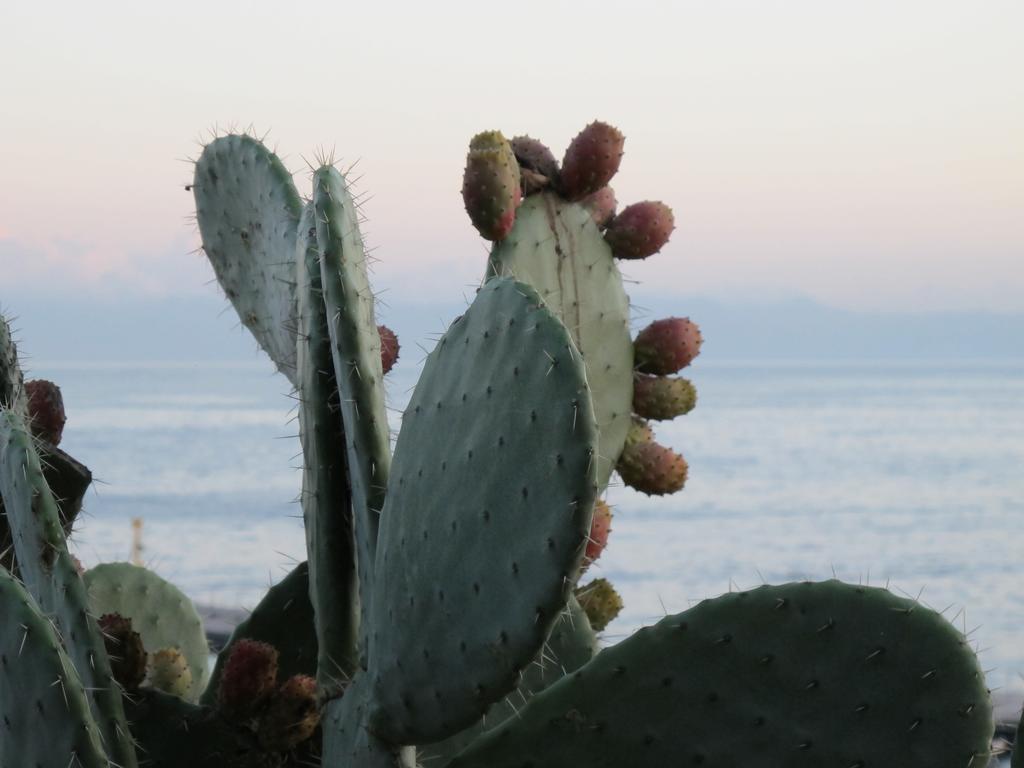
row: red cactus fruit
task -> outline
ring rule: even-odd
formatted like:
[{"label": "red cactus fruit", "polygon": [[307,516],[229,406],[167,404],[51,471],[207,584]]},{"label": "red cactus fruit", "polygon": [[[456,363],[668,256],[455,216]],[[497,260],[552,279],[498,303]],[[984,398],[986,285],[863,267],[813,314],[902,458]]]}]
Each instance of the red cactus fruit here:
[{"label": "red cactus fruit", "polygon": [[699,353],[703,340],[698,326],[687,318],[669,318],[656,321],[639,333],[634,343],[635,365],[639,372],[660,375],[668,375],[676,372],[689,365]]},{"label": "red cactus fruit", "polygon": [[618,170],[623,152],[624,135],[614,127],[602,122],[594,121],[583,129],[573,140],[566,151],[562,164],[560,179],[563,194],[569,201],[578,201],[595,192],[606,185]]},{"label": "red cactus fruit", "polygon": [[140,635],[133,630],[131,620],[116,613],[103,614],[98,621],[103,636],[105,648],[110,659],[111,669],[115,680],[128,692],[136,691],[146,675],[147,663],[147,655]]},{"label": "red cactus fruit", "polygon": [[674,493],[683,488],[687,477],[688,467],[683,457],[666,447],[652,441],[626,445],[619,459],[616,468],[625,484],[647,495],[664,495]]},{"label": "red cactus fruit", "polygon": [[248,639],[241,639],[233,645],[222,672],[218,693],[218,700],[221,710],[230,717],[243,720],[252,716],[275,689],[278,666],[278,651],[269,644]]},{"label": "red cactus fruit", "polygon": [[677,377],[668,377],[638,374],[634,375],[633,410],[637,415],[648,419],[663,420],[672,419],[690,412],[696,405],[697,393],[695,387],[689,380]]},{"label": "red cactus fruit", "polygon": [[584,198],[580,203],[590,211],[592,217],[600,228],[606,227],[613,218],[618,204],[613,190],[610,186],[605,186]]},{"label": "red cactus fruit", "polygon": [[520,167],[522,191],[524,196],[532,194],[546,188],[556,181],[558,176],[558,163],[551,151],[548,147],[538,140],[528,136],[520,136],[512,139],[510,144],[517,161]]},{"label": "red cactus fruit", "polygon": [[630,205],[612,219],[605,233],[605,239],[611,247],[615,257],[626,259],[643,259],[657,253],[666,243],[675,227],[674,218],[671,208],[659,201],[646,201]]},{"label": "red cactus fruit", "polygon": [[575,596],[586,614],[593,629],[599,632],[604,630],[619,614],[623,607],[623,601],[609,581],[603,578],[598,578],[575,590]]},{"label": "red cactus fruit", "polygon": [[60,443],[66,419],[61,390],[55,383],[45,380],[33,380],[25,383],[32,433],[39,439],[55,446]]},{"label": "red cactus fruit", "polygon": [[474,226],[484,238],[495,241],[503,239],[510,231],[514,223],[516,210],[522,199],[519,166],[509,143],[499,131],[492,131],[479,134],[472,139],[464,173],[462,193],[466,210]]},{"label": "red cactus fruit", "polygon": [[608,536],[611,531],[610,527],[613,515],[608,504],[602,500],[597,500],[594,506],[591,529],[586,546],[583,564],[583,570],[599,558],[607,544]]},{"label": "red cactus fruit", "polygon": [[399,357],[400,345],[396,334],[386,326],[378,324],[377,329],[380,337],[382,368],[385,375],[391,370]]},{"label": "red cactus fruit", "polygon": [[273,694],[260,718],[257,731],[260,744],[270,752],[283,752],[291,750],[307,740],[313,735],[320,721],[320,711],[316,680],[305,675],[295,675],[283,683]]}]

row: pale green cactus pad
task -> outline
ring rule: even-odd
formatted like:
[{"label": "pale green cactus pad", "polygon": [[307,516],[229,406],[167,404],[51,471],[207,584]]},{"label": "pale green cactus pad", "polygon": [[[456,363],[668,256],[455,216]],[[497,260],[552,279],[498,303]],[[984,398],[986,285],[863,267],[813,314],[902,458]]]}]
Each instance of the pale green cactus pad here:
[{"label": "pale green cactus pad", "polygon": [[488,275],[510,275],[534,287],[548,307],[567,326],[584,358],[600,435],[598,469],[599,485],[606,485],[623,446],[631,420],[633,385],[633,347],[629,326],[629,303],[616,262],[589,210],[579,203],[570,203],[550,191],[528,196],[516,213],[515,225],[508,236],[494,245],[488,264]]},{"label": "pale green cactus pad", "polygon": [[196,216],[204,250],[225,293],[234,306],[241,320],[280,370],[294,383],[295,361],[296,302],[294,289],[296,232],[302,205],[290,174],[278,158],[256,139],[247,135],[227,135],[216,138],[206,146],[196,164],[192,189],[195,198]]},{"label": "pale green cactus pad", "polygon": [[209,652],[202,621],[190,599],[175,586],[148,569],[128,563],[105,563],[92,568],[85,574],[84,579],[88,592],[90,609],[95,616],[112,613],[131,619],[133,630],[140,634],[145,648],[150,653],[167,648],[178,648],[188,663],[192,678],[191,684],[184,698],[196,702],[205,687],[208,676],[208,660]]}]

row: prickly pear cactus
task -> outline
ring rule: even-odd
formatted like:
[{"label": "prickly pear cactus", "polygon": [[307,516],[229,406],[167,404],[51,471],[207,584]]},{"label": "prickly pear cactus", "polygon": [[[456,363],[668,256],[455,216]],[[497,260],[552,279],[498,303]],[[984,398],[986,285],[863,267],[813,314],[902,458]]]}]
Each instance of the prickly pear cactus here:
[{"label": "prickly pear cactus", "polygon": [[[664,203],[647,201],[629,206],[615,216],[616,199],[608,183],[618,170],[625,139],[615,127],[594,121],[577,136],[566,151],[561,168],[546,145],[531,137],[515,137],[504,152],[493,146],[502,135],[496,131],[478,135],[470,144],[462,193],[471,221],[484,238],[494,241],[485,276],[510,275],[533,286],[570,331],[583,356],[594,399],[600,434],[598,458],[599,482],[605,487],[624,447],[634,405],[634,347],[630,337],[629,303],[616,259],[646,258],[661,250],[675,226],[671,210]],[[517,195],[500,196],[478,179],[504,179],[503,190],[514,177],[505,170],[508,156],[517,158],[523,196],[521,206]],[[503,199],[501,227],[488,226],[484,202]],[[696,400],[693,392],[687,407],[677,402],[671,410],[660,408],[660,418],[673,418],[688,411]],[[624,482],[650,494],[651,484],[635,483],[636,472],[623,474]],[[482,157],[478,146],[486,138],[490,153]],[[665,493],[680,490],[681,482],[654,492]],[[672,370],[672,374],[691,361],[693,356]]]}]

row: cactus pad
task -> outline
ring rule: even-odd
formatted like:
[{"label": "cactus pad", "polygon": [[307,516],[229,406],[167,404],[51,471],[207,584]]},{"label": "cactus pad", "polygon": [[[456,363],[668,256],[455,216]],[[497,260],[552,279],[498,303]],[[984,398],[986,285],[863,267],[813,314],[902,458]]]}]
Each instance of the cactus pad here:
[{"label": "cactus pad", "polygon": [[44,768],[65,768],[71,764],[81,768],[105,768],[109,765],[79,677],[64,651],[53,626],[42,615],[24,588],[4,570],[0,569],[0,714],[0,767],[28,766]]},{"label": "cactus pad", "polygon": [[225,293],[234,306],[241,320],[282,373],[295,383],[295,323],[294,260],[297,226],[303,206],[290,174],[278,158],[256,139],[246,135],[227,135],[215,139],[206,146],[196,164],[192,189],[195,199],[197,221],[205,252]]},{"label": "cactus pad", "polygon": [[597,433],[582,361],[564,326],[546,309],[533,289],[507,278],[488,281],[464,315],[453,323],[429,358],[403,418],[381,528],[376,567],[369,670],[379,708],[373,715],[373,730],[396,745],[438,741],[477,719],[488,705],[514,688],[519,673],[537,653],[568,597],[571,576],[580,565],[596,492],[594,455]]},{"label": "cactus pad", "polygon": [[0,415],[0,489],[11,530],[21,578],[42,612],[54,619],[70,659],[77,669],[110,760],[125,768],[133,768],[138,764],[125,720],[121,693],[113,678],[101,631],[94,617],[106,611],[90,614],[87,594],[75,561],[68,552],[57,505],[46,483],[34,442],[21,416],[15,410],[1,410]]},{"label": "cactus pad", "polygon": [[977,660],[963,635],[936,612],[880,589],[831,582],[764,587],[708,600],[683,613],[666,619],[601,652],[590,664],[533,699],[519,717],[488,733],[449,764],[453,768],[586,765],[595,768],[628,765],[642,768],[671,765],[734,766],[841,766],[845,768],[962,768],[985,765],[993,729],[991,704]]},{"label": "cactus pad", "polygon": [[162,648],[178,647],[184,655],[192,674],[192,683],[185,698],[196,702],[208,679],[207,662],[209,651],[202,622],[191,601],[178,588],[147,569],[127,563],[105,563],[92,568],[84,576],[92,612],[97,616],[108,613],[116,613],[131,620],[133,629],[140,634],[145,647],[150,653]]},{"label": "cactus pad", "polygon": [[600,433],[598,456],[598,482],[605,486],[612,471],[612,464],[621,451],[630,422],[632,395],[633,351],[629,328],[629,302],[622,285],[622,279],[611,252],[589,211],[581,205],[569,203],[552,193],[540,193],[527,198],[516,213],[516,223],[508,237],[494,246],[488,266],[488,275],[508,275],[529,284],[538,292],[548,308],[565,324],[583,355]]}]

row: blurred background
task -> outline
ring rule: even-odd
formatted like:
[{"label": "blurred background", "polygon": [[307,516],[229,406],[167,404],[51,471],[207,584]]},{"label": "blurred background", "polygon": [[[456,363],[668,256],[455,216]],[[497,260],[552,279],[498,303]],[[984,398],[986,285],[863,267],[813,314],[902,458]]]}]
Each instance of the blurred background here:
[{"label": "blurred background", "polygon": [[621,203],[660,198],[674,207],[678,228],[661,255],[627,266],[637,326],[667,315],[688,315],[702,326],[706,343],[690,374],[701,394],[697,410],[657,433],[691,464],[687,490],[662,501],[612,487],[613,534],[599,567],[623,595],[627,609],[608,631],[609,641],[704,597],[766,581],[832,577],[889,585],[944,610],[972,635],[1006,712],[1020,704],[1024,690],[1024,559],[1016,537],[1024,520],[1024,341],[1024,5],[1016,2],[686,2],[469,4],[310,3],[285,13],[280,3],[179,1],[162,8],[126,2],[7,4],[0,10],[0,309],[14,318],[29,376],[58,381],[69,412],[66,447],[99,477],[74,543],[85,564],[130,556],[133,517],[143,517],[145,561],[205,604],[249,606],[303,554],[293,402],[212,281],[192,222],[191,161],[215,133],[250,128],[276,147],[304,192],[316,151],[334,152],[360,181],[382,319],[399,333],[403,352],[389,384],[394,428],[432,342],[472,295],[483,273],[486,248],[464,216],[459,192],[467,140],[484,128],[539,137],[560,154],[577,131],[594,118],[612,122],[628,136],[616,188]]}]

